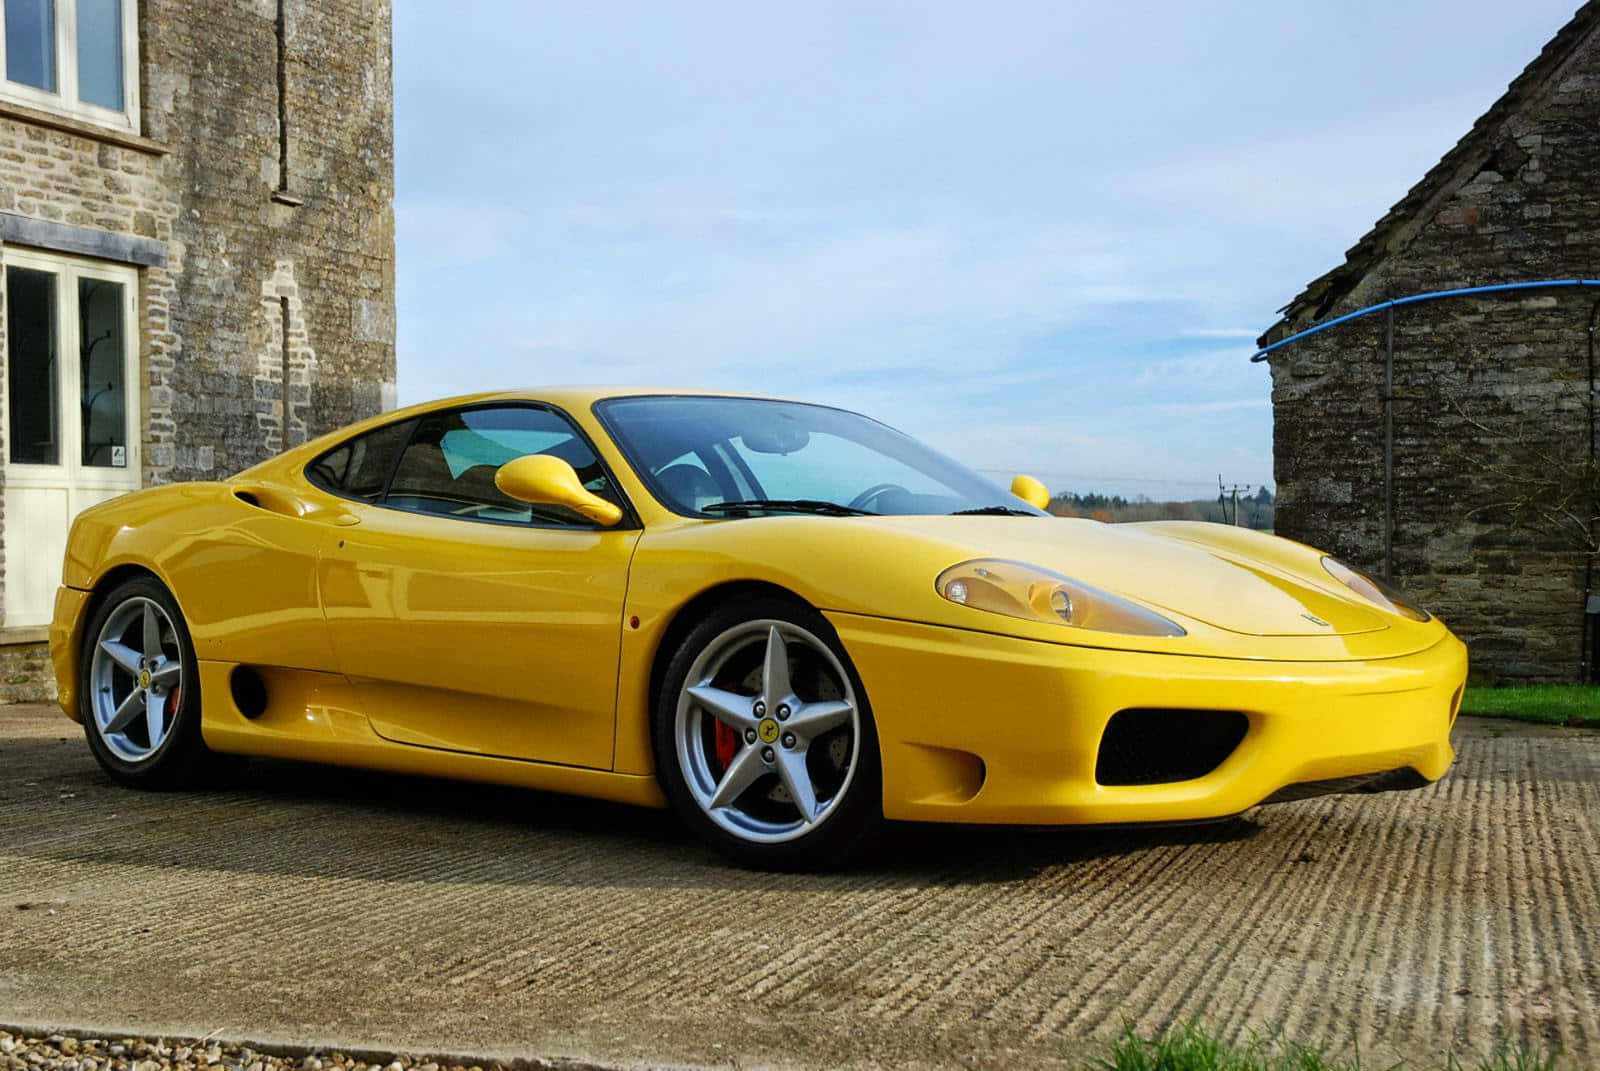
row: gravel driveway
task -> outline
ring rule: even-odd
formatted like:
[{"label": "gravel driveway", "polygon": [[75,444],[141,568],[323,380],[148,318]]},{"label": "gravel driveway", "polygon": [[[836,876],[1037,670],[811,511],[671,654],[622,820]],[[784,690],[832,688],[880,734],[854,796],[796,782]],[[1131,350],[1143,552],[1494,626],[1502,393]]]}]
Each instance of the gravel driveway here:
[{"label": "gravel driveway", "polygon": [[0,1024],[382,1049],[578,1058],[608,1064],[807,1067],[1054,1067],[1079,1060],[1086,1040],[1120,1031],[1122,1015],[1145,1032],[1193,1016],[1231,1036],[1252,1029],[1359,1053],[1368,1067],[1403,1058],[1438,1067],[1447,1048],[1471,1058],[1504,1041],[1554,1044],[1575,1067],[1600,1065],[1600,733],[1464,719],[1455,736],[1461,758],[1445,782],[1421,792],[1314,800],[1265,808],[1223,825],[1159,831],[1017,833],[901,827],[870,866],[844,875],[782,876],[731,870],[686,839],[667,815],[525,792],[278,763],[252,763],[231,790],[148,795],[115,787],[95,767],[77,727],[44,707],[0,708]]}]

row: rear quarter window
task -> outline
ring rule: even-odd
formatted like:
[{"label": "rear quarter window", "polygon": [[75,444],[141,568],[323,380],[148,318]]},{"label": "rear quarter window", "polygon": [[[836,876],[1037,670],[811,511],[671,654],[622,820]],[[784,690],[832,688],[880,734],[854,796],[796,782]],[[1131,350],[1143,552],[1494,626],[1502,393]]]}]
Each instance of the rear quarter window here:
[{"label": "rear quarter window", "polygon": [[412,419],[375,429],[348,441],[314,459],[306,468],[307,478],[318,487],[340,496],[374,502],[381,494],[398,457],[411,437],[417,421]]}]

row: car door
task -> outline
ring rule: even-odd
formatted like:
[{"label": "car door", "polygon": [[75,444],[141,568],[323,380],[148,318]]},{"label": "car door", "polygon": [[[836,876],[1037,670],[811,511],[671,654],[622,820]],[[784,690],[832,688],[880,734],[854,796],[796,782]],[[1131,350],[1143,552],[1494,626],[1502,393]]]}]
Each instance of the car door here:
[{"label": "car door", "polygon": [[350,506],[360,519],[326,547],[318,569],[325,611],[339,668],[355,684],[376,733],[399,743],[602,769],[611,768],[618,658],[629,563],[640,533],[634,524],[605,529],[562,507],[531,506],[503,495],[492,482],[499,464],[529,453],[552,453],[570,462],[590,490],[623,504],[591,447],[573,424],[554,409],[528,404],[493,404],[429,414],[414,429],[381,497]]}]

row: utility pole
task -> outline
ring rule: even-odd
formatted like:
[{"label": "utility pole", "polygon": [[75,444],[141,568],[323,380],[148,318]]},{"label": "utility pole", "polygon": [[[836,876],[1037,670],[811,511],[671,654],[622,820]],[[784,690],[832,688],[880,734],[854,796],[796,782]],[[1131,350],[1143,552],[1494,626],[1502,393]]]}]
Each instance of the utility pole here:
[{"label": "utility pole", "polygon": [[1227,522],[1227,499],[1231,496],[1233,513],[1232,524],[1236,526],[1242,526],[1242,519],[1239,512],[1240,496],[1241,492],[1248,492],[1249,485],[1234,485],[1230,488],[1224,485],[1220,473],[1218,477],[1219,487],[1219,503],[1223,508],[1224,521]]}]

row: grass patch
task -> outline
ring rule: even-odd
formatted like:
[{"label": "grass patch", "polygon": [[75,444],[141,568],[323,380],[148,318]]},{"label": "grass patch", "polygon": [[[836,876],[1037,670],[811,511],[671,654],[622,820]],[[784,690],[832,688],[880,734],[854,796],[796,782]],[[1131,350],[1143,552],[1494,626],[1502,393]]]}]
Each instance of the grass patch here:
[{"label": "grass patch", "polygon": [[[1360,1059],[1342,1060],[1328,1056],[1324,1050],[1282,1041],[1269,1041],[1253,1034],[1249,1042],[1230,1046],[1194,1022],[1174,1027],[1157,1038],[1141,1038],[1126,1020],[1122,1037],[1106,1045],[1104,1054],[1085,1067],[1085,1071],[1364,1071]],[[1554,1054],[1524,1049],[1501,1049],[1489,1060],[1473,1065],[1479,1071],[1559,1071]],[[1441,1064],[1430,1065],[1452,1071],[1469,1071],[1453,1054],[1447,1054]],[[1372,1069],[1376,1071],[1408,1071],[1407,1065],[1394,1064]]]},{"label": "grass patch", "polygon": [[1106,1054],[1090,1066],[1095,1071],[1356,1071],[1358,1065],[1331,1061],[1320,1051],[1288,1043],[1272,1043],[1258,1037],[1243,1045],[1232,1046],[1225,1044],[1196,1024],[1190,1023],[1175,1028],[1154,1039],[1142,1038],[1125,1022],[1123,1037],[1111,1043]]},{"label": "grass patch", "polygon": [[1580,685],[1530,685],[1492,688],[1468,687],[1462,705],[1462,713],[1548,724],[1600,728],[1600,687]]}]

